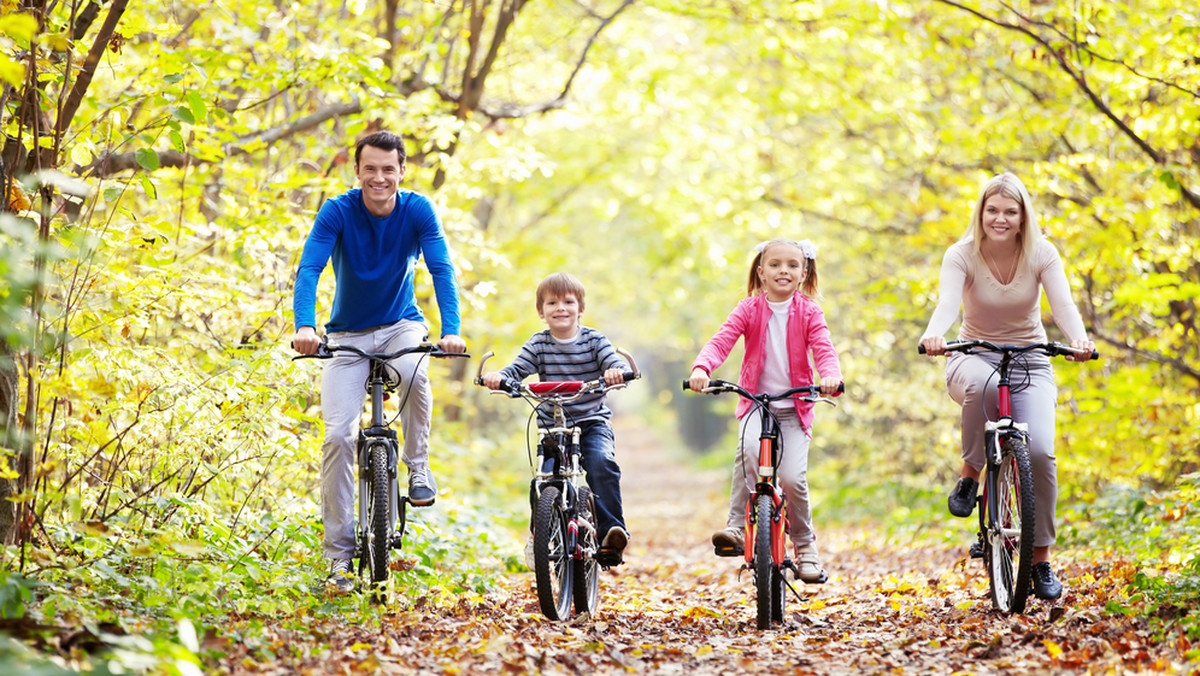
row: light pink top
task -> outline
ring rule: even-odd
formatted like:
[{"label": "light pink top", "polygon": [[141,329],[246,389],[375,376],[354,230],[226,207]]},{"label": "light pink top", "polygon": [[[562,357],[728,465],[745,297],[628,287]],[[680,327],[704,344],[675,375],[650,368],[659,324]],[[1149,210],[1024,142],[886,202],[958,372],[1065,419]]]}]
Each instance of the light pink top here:
[{"label": "light pink top", "polygon": [[1087,338],[1085,326],[1074,303],[1059,253],[1052,243],[1043,239],[1035,245],[1032,264],[1020,266],[1010,284],[1002,284],[985,263],[974,254],[972,242],[965,239],[949,247],[943,259],[939,285],[939,301],[923,337],[944,335],[957,318],[961,306],[964,314],[957,338],[965,340],[985,340],[998,344],[1027,344],[1046,341],[1046,333],[1041,319],[1040,294],[1044,287],[1053,319],[1069,341]]}]

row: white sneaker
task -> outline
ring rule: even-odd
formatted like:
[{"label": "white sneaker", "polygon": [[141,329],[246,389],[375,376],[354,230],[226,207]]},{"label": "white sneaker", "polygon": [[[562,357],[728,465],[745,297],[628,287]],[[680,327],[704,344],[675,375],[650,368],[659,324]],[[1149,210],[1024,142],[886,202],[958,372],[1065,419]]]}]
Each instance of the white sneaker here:
[{"label": "white sneaker", "polygon": [[349,559],[334,559],[331,563],[331,570],[326,581],[326,587],[330,593],[339,594],[346,594],[354,591],[356,580],[353,571],[353,562]]},{"label": "white sneaker", "polygon": [[527,541],[524,550],[524,562],[527,568],[534,571],[535,566],[534,545],[533,536],[531,535]]}]

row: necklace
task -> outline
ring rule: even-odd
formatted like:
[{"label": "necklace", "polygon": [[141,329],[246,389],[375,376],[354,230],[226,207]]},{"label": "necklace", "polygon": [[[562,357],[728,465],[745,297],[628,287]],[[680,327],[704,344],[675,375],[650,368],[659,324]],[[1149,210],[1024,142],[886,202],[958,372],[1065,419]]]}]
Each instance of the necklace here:
[{"label": "necklace", "polygon": [[1012,265],[1009,274],[1006,279],[1000,275],[1000,268],[994,259],[988,260],[987,254],[984,252],[985,260],[996,276],[998,281],[1003,285],[1007,285],[1011,283],[1015,275],[1015,272],[1020,256],[1019,250],[1015,256],[1014,254]]}]

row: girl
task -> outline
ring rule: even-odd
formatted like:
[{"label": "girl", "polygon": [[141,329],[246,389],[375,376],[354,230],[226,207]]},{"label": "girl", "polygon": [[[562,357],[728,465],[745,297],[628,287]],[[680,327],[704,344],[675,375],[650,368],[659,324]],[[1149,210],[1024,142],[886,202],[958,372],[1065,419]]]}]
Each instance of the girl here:
[{"label": "girl", "polygon": [[[750,269],[746,298],[741,301],[695,360],[689,383],[690,390],[699,391],[708,386],[712,371],[723,363],[741,335],[745,338],[745,354],[737,384],[751,392],[777,392],[814,383],[809,358],[810,350],[820,376],[821,394],[834,395],[842,378],[838,361],[822,311],[814,299],[819,297],[815,246],[808,240],[773,239],[759,245]],[[794,545],[799,576],[804,582],[822,582],[827,578],[816,548],[806,477],[808,453],[813,417],[813,403],[788,399],[771,405],[780,425],[782,447],[778,475],[789,504],[789,535]],[[757,470],[756,456],[762,416],[744,399],[739,402],[736,415],[741,422],[741,441],[735,462],[727,527],[713,534],[712,541],[716,548],[739,550],[744,546],[745,507]]]}]

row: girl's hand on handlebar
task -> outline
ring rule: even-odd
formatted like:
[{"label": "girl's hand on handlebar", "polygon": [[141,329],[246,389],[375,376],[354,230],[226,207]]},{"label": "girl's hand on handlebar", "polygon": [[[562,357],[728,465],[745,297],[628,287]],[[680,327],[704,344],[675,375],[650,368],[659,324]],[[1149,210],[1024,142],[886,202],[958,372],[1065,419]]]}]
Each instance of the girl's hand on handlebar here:
[{"label": "girl's hand on handlebar", "polygon": [[1077,351],[1073,354],[1064,355],[1065,358],[1070,361],[1082,362],[1090,360],[1095,349],[1095,343],[1087,338],[1071,340],[1070,347]]},{"label": "girl's hand on handlebar", "polygon": [[292,346],[299,354],[306,355],[316,354],[322,341],[312,326],[301,326],[295,333],[292,340]]},{"label": "girl's hand on handlebar", "polygon": [[945,353],[947,344],[946,339],[942,336],[925,336],[918,343],[925,348],[926,354],[933,356],[939,356]]},{"label": "girl's hand on handlebar", "polygon": [[701,392],[708,387],[710,380],[710,375],[700,368],[695,368],[692,372],[689,381],[689,389],[695,392]]},{"label": "girl's hand on handlebar", "polygon": [[604,372],[603,377],[606,384],[611,387],[625,383],[624,370],[620,369],[609,369]]},{"label": "girl's hand on handlebar", "polygon": [[461,336],[453,334],[447,334],[440,339],[437,345],[442,352],[451,353],[461,353],[466,352],[466,345],[465,341]]},{"label": "girl's hand on handlebar", "polygon": [[839,379],[831,377],[825,377],[820,380],[820,386],[821,394],[825,396],[837,396],[841,382]]}]

